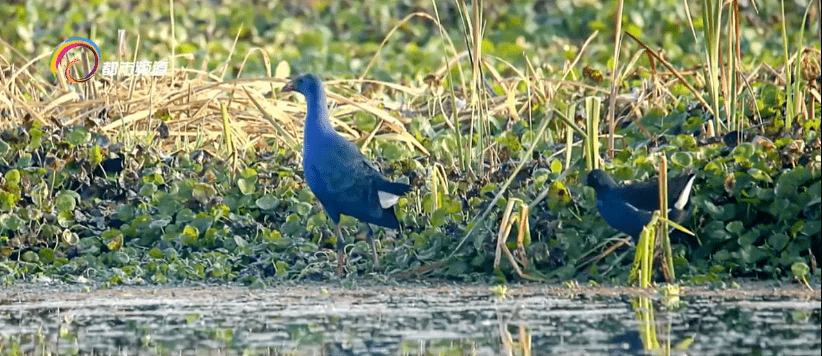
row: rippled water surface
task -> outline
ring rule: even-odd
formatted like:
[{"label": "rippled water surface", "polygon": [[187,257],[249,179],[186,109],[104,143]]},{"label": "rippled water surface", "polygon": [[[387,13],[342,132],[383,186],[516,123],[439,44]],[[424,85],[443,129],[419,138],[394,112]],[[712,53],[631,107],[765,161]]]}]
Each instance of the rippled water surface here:
[{"label": "rippled water surface", "polygon": [[487,286],[457,285],[388,285],[292,284],[272,287],[263,290],[221,286],[164,288],[128,287],[83,292],[68,287],[17,285],[0,289],[0,355],[14,354],[15,349],[25,354],[174,355],[588,355],[821,355],[820,293],[789,285],[778,288],[752,287],[727,291],[712,291],[701,288],[684,288],[679,299],[666,299],[652,292],[621,288],[569,288],[538,285],[509,286],[503,300]]}]

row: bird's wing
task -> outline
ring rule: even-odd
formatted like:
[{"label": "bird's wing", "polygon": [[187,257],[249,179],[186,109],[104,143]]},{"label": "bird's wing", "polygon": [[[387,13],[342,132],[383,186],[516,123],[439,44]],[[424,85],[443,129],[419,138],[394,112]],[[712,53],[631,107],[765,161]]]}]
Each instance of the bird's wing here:
[{"label": "bird's wing", "polygon": [[[638,209],[651,211],[658,210],[659,206],[659,187],[657,179],[636,183],[626,186],[613,189],[616,196],[620,196],[627,202]],[[668,180],[668,203],[670,207],[675,207],[678,209],[684,209],[689,197],[694,177],[693,173],[689,174],[684,173]]]}]

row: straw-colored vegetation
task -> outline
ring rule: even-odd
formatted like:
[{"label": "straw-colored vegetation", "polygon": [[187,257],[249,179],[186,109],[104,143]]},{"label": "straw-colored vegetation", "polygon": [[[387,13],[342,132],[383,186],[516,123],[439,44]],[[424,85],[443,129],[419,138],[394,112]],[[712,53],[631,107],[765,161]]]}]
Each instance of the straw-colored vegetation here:
[{"label": "straw-colored vegetation", "polygon": [[[621,179],[655,179],[663,156],[672,172],[693,166],[699,176],[686,227],[697,235],[665,244],[668,276],[699,283],[737,276],[804,279],[815,272],[820,242],[819,2],[790,1],[742,6],[736,3],[671,1],[626,4],[574,1],[524,3],[517,1],[471,2],[367,1],[292,1],[263,4],[230,1],[208,10],[198,1],[162,1],[99,2],[83,7],[67,1],[0,5],[0,14],[15,19],[0,31],[0,126],[4,131],[0,151],[0,277],[4,283],[37,277],[129,283],[222,279],[262,286],[281,278],[333,278],[330,224],[303,181],[300,162],[304,103],[279,91],[289,74],[312,71],[326,78],[335,127],[381,165],[386,174],[416,186],[397,208],[403,232],[380,234],[385,272],[397,278],[424,275],[470,280],[525,278],[536,280],[585,279],[625,281],[633,248],[597,257],[619,238],[597,215],[592,190],[582,187],[584,172],[600,166]],[[84,84],[70,84],[47,68],[53,50],[65,37],[90,37],[101,48],[102,61],[168,60],[168,76],[97,76]],[[353,220],[343,220],[356,257],[368,251]],[[350,273],[371,272],[368,258],[354,258]],[[90,68],[86,55],[78,72]]]}]

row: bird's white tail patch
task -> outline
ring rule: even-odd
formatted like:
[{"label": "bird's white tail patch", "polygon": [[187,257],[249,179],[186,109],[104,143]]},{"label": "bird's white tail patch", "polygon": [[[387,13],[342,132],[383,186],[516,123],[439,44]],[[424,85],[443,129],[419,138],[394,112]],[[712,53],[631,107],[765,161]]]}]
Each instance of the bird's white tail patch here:
[{"label": "bird's white tail patch", "polygon": [[674,207],[680,210],[684,210],[684,208],[688,201],[692,187],[693,181],[696,179],[694,174],[688,182],[678,198],[675,203]]},{"label": "bird's white tail patch", "polygon": [[378,191],[378,195],[380,202],[381,207],[385,209],[390,207],[396,204],[401,196],[396,195],[386,192],[382,191]]}]

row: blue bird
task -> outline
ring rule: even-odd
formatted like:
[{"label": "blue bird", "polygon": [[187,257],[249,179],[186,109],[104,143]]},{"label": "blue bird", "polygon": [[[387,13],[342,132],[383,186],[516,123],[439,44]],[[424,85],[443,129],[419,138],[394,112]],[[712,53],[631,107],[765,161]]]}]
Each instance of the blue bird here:
[{"label": "blue bird", "polygon": [[[612,227],[621,232],[628,234],[636,241],[645,225],[649,223],[652,217],[653,211],[658,210],[659,204],[659,186],[656,180],[623,186],[618,185],[610,175],[603,170],[595,169],[590,172],[587,177],[587,185],[595,189],[597,201],[597,209],[604,220]],[[687,216],[686,205],[689,199],[695,177],[693,171],[685,170],[678,177],[668,179],[669,219],[680,224]]]},{"label": "blue bird", "polygon": [[356,146],[339,135],[331,126],[322,79],[313,74],[304,74],[295,77],[283,87],[282,92],[295,91],[305,96],[307,104],[307,110],[304,128],[303,165],[305,178],[309,187],[334,223],[339,257],[338,274],[342,276],[344,261],[344,243],[339,225],[340,215],[345,214],[366,223],[368,237],[375,269],[380,267],[371,224],[399,230],[399,224],[393,209],[399,198],[410,190],[410,185],[388,181],[379,171],[359,150]]}]

